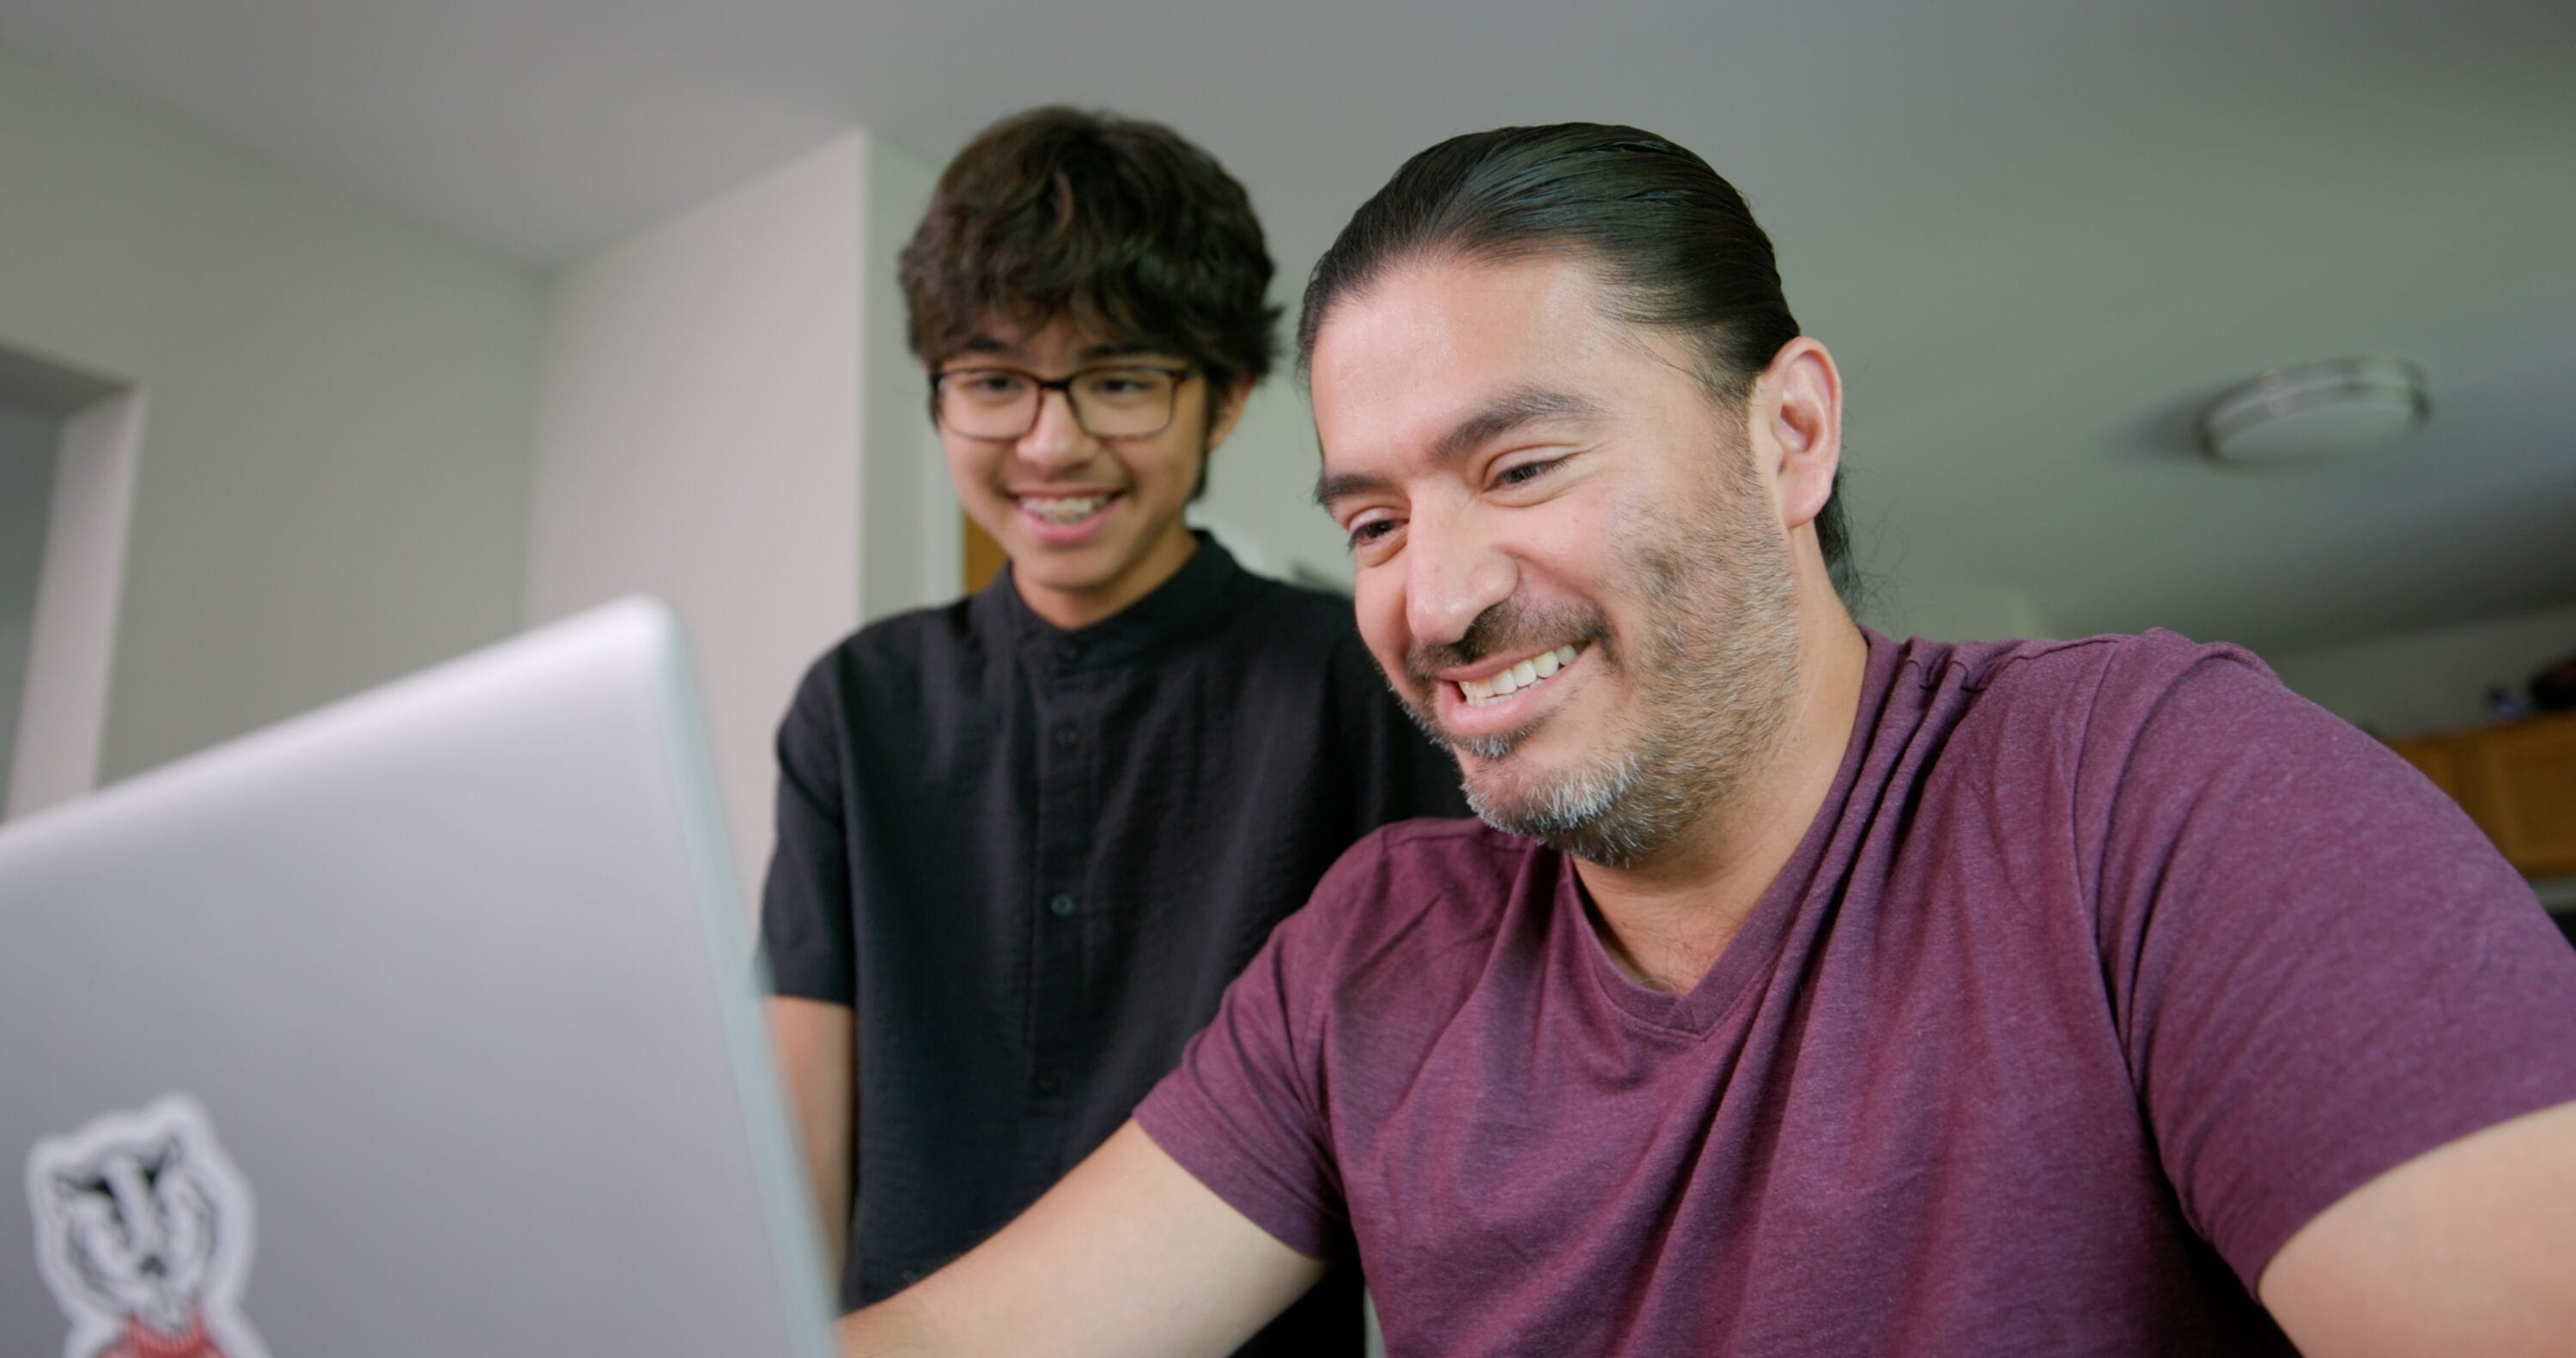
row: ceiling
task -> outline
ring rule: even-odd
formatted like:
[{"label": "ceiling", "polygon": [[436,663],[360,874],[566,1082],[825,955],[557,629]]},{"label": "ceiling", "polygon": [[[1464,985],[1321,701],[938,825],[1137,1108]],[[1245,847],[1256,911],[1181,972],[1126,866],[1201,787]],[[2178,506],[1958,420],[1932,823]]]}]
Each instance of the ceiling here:
[{"label": "ceiling", "polygon": [[[2162,625],[2275,652],[2576,602],[2576,6],[2561,0],[2167,0],[2073,5],[2030,0],[1533,3],[1529,0],[1339,0],[1215,6],[1178,0],[960,0],[899,6],[805,0],[267,0],[0,0],[0,42],[388,206],[540,267],[569,259],[861,124],[938,161],[999,112],[1058,99],[1170,120],[1218,154],[1250,185],[1291,283],[1402,155],[1458,130],[1569,118],[1638,123],[1693,146],[1745,190],[1778,242],[1792,306],[1844,363],[1850,405],[1846,487],[1869,566],[1896,604],[1937,597],[2005,599],[2061,634]],[[2268,367],[2355,353],[2412,359],[2432,377],[2435,418],[2412,439],[2353,459],[2257,472],[2215,468],[2189,451],[2189,417],[2209,396]]]}]

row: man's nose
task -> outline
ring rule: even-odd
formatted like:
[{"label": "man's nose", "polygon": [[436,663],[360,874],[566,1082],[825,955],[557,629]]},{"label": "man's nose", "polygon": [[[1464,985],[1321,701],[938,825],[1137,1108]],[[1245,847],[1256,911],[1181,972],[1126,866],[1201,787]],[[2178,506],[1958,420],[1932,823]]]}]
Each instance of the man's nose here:
[{"label": "man's nose", "polygon": [[1477,618],[1512,595],[1517,587],[1517,565],[1511,555],[1477,529],[1470,514],[1451,518],[1418,516],[1407,528],[1407,622],[1414,644],[1450,645],[1464,637]]},{"label": "man's nose", "polygon": [[1020,439],[1015,448],[1020,459],[1045,472],[1061,471],[1087,462],[1097,451],[1095,439],[1083,430],[1073,410],[1071,394],[1059,389],[1042,389],[1038,396],[1038,407],[1032,426]]}]

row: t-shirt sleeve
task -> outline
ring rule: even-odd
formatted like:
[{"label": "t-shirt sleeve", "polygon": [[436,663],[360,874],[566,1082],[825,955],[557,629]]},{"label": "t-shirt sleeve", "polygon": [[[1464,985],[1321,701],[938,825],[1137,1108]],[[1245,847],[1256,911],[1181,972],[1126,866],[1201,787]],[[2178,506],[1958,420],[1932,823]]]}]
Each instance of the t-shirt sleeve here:
[{"label": "t-shirt sleeve", "polygon": [[776,803],[777,838],[763,888],[760,939],[770,989],[776,994],[855,1006],[856,990],[852,926],[853,903],[841,781],[841,713],[827,658],[807,673],[783,721],[775,744],[780,772]]},{"label": "t-shirt sleeve", "polygon": [[1350,1253],[1349,1220],[1327,1117],[1321,1034],[1333,980],[1338,922],[1383,879],[1385,857],[1377,836],[1354,845],[1321,880],[1308,905],[1284,922],[1226,992],[1213,1021],[1188,1043],[1178,1067],[1155,1087],[1135,1112],[1146,1135],[1210,1190],[1289,1247],[1311,1258],[1331,1261]]},{"label": "t-shirt sleeve", "polygon": [[2184,1213],[2252,1290],[2279,1247],[2307,1221],[2365,1182],[2419,1155],[2499,1122],[2576,1098],[2576,959],[2527,887],[2455,805],[2381,744],[2291,694],[2244,653],[2162,640],[2124,675],[2116,664],[2090,707],[2078,798],[2095,816],[2104,963],[2131,1069]]}]

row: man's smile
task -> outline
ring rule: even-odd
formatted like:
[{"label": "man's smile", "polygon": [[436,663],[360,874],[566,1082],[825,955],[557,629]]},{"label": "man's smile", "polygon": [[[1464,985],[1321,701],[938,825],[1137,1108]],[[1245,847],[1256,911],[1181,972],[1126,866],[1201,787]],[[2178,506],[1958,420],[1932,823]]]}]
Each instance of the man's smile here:
[{"label": "man's smile", "polygon": [[1438,735],[1464,757],[1471,754],[1482,760],[1496,758],[1562,704],[1560,695],[1568,670],[1586,669],[1593,644],[1587,640],[1537,651],[1508,662],[1480,664],[1467,674],[1454,669],[1436,676],[1430,697]]},{"label": "man's smile", "polygon": [[1472,707],[1486,706],[1541,683],[1575,660],[1581,649],[1569,644],[1502,666],[1482,678],[1462,678],[1455,681],[1466,704]]}]

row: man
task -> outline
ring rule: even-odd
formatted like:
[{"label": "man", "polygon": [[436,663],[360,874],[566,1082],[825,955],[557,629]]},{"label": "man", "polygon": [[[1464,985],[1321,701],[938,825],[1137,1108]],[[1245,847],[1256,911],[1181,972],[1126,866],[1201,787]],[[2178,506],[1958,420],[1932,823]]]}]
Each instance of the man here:
[{"label": "man", "polygon": [[[853,1307],[888,1295],[968,1249],[1025,1207],[1115,1129],[1210,1017],[1226,984],[1343,849],[1372,827],[1416,815],[1463,815],[1454,763],[1406,723],[1353,629],[1347,601],[1251,576],[1182,516],[1275,350],[1269,260],[1247,196],[1213,159],[1163,126],[1043,108],[997,123],[950,164],[901,263],[913,345],[960,500],[1009,555],[1004,576],[971,599],[870,625],[811,667],[782,726],[778,846],[766,887],[762,939],[774,982],[773,1029],[830,1242],[846,1245],[842,1296]],[[1345,1270],[1251,1351],[1301,1355],[1358,1352],[1362,1325],[1356,1270]]]},{"label": "man", "polygon": [[1484,825],[1397,826],[1348,853],[1231,990],[1217,1019],[1127,1128],[991,1244],[844,1330],[852,1353],[1217,1353],[1333,1259],[1364,1260],[1393,1354],[1783,1354],[2568,1353],[2576,1321],[2576,962],[2469,822],[2384,750],[2288,694],[2243,653],[2158,635],[2067,643],[1901,644],[1859,629],[1834,595],[1825,522],[1839,452],[1840,376],[1788,315],[1767,243],[1734,191],[1687,151],[1637,129],[1572,126],[1469,135],[1416,156],[1358,215],[1316,269],[1300,325],[1324,459],[1318,496],[1352,537],[1360,627],[1400,694],[1456,751]]}]

